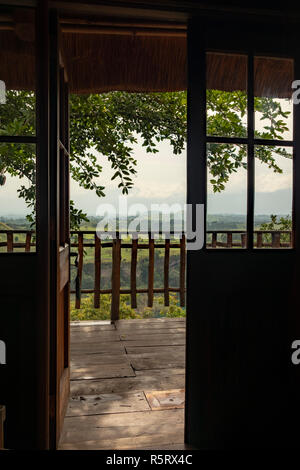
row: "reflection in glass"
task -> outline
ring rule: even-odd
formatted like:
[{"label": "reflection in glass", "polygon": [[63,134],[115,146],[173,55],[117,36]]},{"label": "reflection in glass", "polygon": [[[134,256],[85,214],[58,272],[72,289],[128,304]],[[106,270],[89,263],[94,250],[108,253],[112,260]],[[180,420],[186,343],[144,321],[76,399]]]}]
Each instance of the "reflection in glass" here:
[{"label": "reflection in glass", "polygon": [[259,138],[277,140],[292,140],[293,136],[293,104],[291,98],[292,94],[293,68],[293,59],[275,58],[255,57],[254,62],[254,69],[255,117],[255,136]]},{"label": "reflection in glass", "polygon": [[207,183],[207,246],[214,248],[220,247],[227,248],[246,248],[246,243],[247,196],[247,173],[246,169],[247,153],[247,145],[219,144],[207,144],[207,164],[208,168]]},{"label": "reflection in glass", "polygon": [[34,144],[0,143],[0,252],[11,251],[15,252],[22,251],[31,251],[35,250],[34,237],[32,233],[29,238],[29,232],[35,228],[36,185],[36,150]]},{"label": "reflection in glass", "polygon": [[256,146],[255,151],[255,211],[254,228],[255,232],[254,245],[259,248],[282,248],[291,247],[292,215],[293,159],[292,148],[288,147]]},{"label": "reflection in glass", "polygon": [[35,135],[35,90],[36,86],[35,81],[36,74],[35,67],[35,14],[33,9],[5,9],[5,11],[0,8],[0,16],[3,11],[7,20],[0,30],[0,82],[1,86],[0,105],[0,135],[21,136],[26,136]]},{"label": "reflection in glass", "polygon": [[226,54],[218,53],[207,53],[206,61],[207,65],[207,90],[206,94],[207,102],[207,135],[211,136],[228,137],[247,137],[247,56],[243,55]]}]

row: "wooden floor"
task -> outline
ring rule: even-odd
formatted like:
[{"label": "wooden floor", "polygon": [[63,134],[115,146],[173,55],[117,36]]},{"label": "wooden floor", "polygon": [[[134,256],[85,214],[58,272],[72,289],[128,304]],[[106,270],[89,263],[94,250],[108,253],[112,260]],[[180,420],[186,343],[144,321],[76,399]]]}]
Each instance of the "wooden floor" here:
[{"label": "wooden floor", "polygon": [[185,322],[183,318],[167,319],[121,320],[115,325],[96,322],[73,323],[71,327],[71,394],[60,445],[60,449],[120,449],[183,449],[184,411]]}]

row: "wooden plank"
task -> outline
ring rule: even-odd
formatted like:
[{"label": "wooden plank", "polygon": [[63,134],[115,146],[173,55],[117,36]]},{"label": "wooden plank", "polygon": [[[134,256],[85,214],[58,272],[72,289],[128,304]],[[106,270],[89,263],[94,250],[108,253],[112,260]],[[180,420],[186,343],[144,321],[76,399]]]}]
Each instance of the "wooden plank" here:
[{"label": "wooden plank", "polygon": [[148,276],[148,307],[152,307],[153,305],[153,298],[154,278],[154,239],[152,239],[149,234],[149,255]]},{"label": "wooden plank", "polygon": [[149,336],[158,335],[163,335],[165,334],[170,335],[177,334],[181,334],[185,335],[186,330],[185,327],[180,327],[176,328],[169,328],[157,329],[159,328],[147,329],[143,328],[137,329],[132,329],[118,330],[118,331],[122,337],[122,339],[126,340],[126,337],[130,335],[131,336],[133,335],[137,337],[137,340],[142,334],[142,336],[151,335]]},{"label": "wooden plank", "polygon": [[[72,438],[69,433],[66,436],[66,441],[62,440],[59,448],[62,450],[103,450],[107,449],[126,450],[132,450],[138,448],[143,448],[150,445],[159,445],[166,444],[171,445],[179,442],[183,444],[184,438],[184,429],[183,425],[176,425],[172,427],[169,424],[161,423],[159,429],[155,426],[152,427],[138,426],[134,428],[130,428],[122,429],[123,433],[120,432],[118,428],[116,428],[110,431],[101,429],[102,433],[98,430],[97,436],[98,440],[69,442]],[[112,437],[113,435],[118,436],[124,434],[124,437]],[[77,434],[77,438],[81,438],[78,432]],[[139,417],[142,421],[142,416]],[[74,436],[73,439],[77,440]],[[106,440],[104,436],[107,436]]]},{"label": "wooden plank", "polygon": [[174,390],[155,391],[147,392],[145,394],[149,404],[152,410],[172,409],[177,408],[184,408],[185,398],[185,389],[176,389]]},{"label": "wooden plank", "polygon": [[173,335],[173,339],[165,339],[166,335],[161,335],[158,337],[154,335],[152,335],[152,339],[134,340],[130,341],[126,342],[126,341],[123,342],[126,347],[130,342],[130,346],[140,347],[153,346],[176,346],[185,345],[185,338],[180,335]]},{"label": "wooden plank", "polygon": [[185,289],[186,279],[185,281],[186,273],[186,238],[184,234],[183,234],[181,239],[180,242],[180,306],[183,307],[185,306]]},{"label": "wooden plank", "polygon": [[[83,235],[82,233],[78,233],[78,257],[79,255],[78,264],[78,268],[79,284],[81,288],[82,277],[83,263]],[[75,304],[76,309],[79,309],[81,304],[81,299],[76,297]]]},{"label": "wooden plank", "polygon": [[151,354],[161,354],[165,355],[169,353],[173,355],[176,354],[180,355],[185,353],[185,346],[157,346],[135,347],[131,347],[130,343],[128,343],[125,347],[127,354],[144,354],[142,353]]},{"label": "wooden plank", "polygon": [[71,367],[78,367],[87,366],[92,364],[96,364],[100,365],[105,364],[129,364],[129,359],[128,354],[122,353],[124,354],[99,354],[79,355],[73,356],[71,362]]},{"label": "wooden plank", "polygon": [[113,322],[119,319],[120,295],[120,279],[121,257],[121,241],[118,235],[117,238],[113,241],[112,256],[112,287],[111,310],[111,321]]},{"label": "wooden plank", "polygon": [[171,426],[180,425],[184,423],[184,413],[182,409],[174,409],[170,410],[154,411],[150,410],[142,412],[110,414],[95,415],[74,417],[69,417],[65,419],[64,431],[69,432],[80,429],[84,433],[90,430],[97,429],[103,429],[109,427],[117,427],[115,428],[123,427],[128,428],[132,426],[135,427],[138,422],[142,422],[145,427],[157,426],[162,423],[167,423]]},{"label": "wooden plank", "polygon": [[155,356],[149,355],[149,357],[140,357],[136,354],[137,357],[132,357],[136,355],[134,355],[130,355],[130,362],[132,366],[135,371],[140,370],[164,369],[177,368],[183,368],[185,365],[185,361],[184,357],[180,357],[160,356],[159,355]]},{"label": "wooden plank", "polygon": [[165,306],[169,306],[169,270],[170,250],[170,240],[166,238],[165,242],[165,246],[164,263],[164,302]]},{"label": "wooden plank", "polygon": [[183,369],[162,369],[158,370],[148,370],[136,371],[136,377],[120,378],[105,378],[105,380],[81,380],[71,381],[71,396],[82,395],[105,393],[118,393],[131,391],[154,390],[162,390],[176,388],[183,388],[185,385],[185,377]]},{"label": "wooden plank", "polygon": [[150,446],[151,447],[143,446],[142,449],[136,446],[136,450],[197,450],[197,449],[187,445],[188,444],[180,443],[175,443],[173,444],[166,445]]},{"label": "wooden plank", "polygon": [[185,335],[184,333],[180,333],[172,334],[166,333],[162,334],[158,333],[156,335],[152,335],[149,339],[149,335],[140,333],[138,334],[134,332],[132,334],[130,333],[126,334],[122,333],[120,336],[121,341],[138,341],[143,342],[141,341],[145,340],[145,344],[150,344],[148,343],[153,341],[153,346],[155,346],[157,342],[157,341],[162,340],[166,342],[170,339],[170,345],[171,345],[175,344],[171,341],[177,340],[181,341],[180,345],[185,343],[181,342],[185,340]]},{"label": "wooden plank", "polygon": [[115,342],[93,343],[87,342],[89,343],[71,343],[71,350],[72,356],[76,354],[87,354],[85,355],[94,354],[109,354],[120,354],[121,352],[125,352],[125,344],[120,342]]},{"label": "wooden plank", "polygon": [[108,364],[96,365],[92,364],[90,365],[86,365],[83,367],[76,367],[72,369],[71,374],[71,380],[87,380],[104,378],[123,377],[131,377],[136,375],[130,365],[124,364]]},{"label": "wooden plank", "polygon": [[127,392],[125,393],[112,393],[92,395],[83,395],[76,397],[72,397],[69,404],[66,416],[78,416],[114,413],[125,413],[149,410],[150,408],[149,404],[143,392]]},{"label": "wooden plank", "polygon": [[93,342],[91,343],[103,342],[120,341],[120,337],[119,333],[115,330],[107,331],[93,331],[84,333],[84,334],[80,331],[73,331],[72,329],[71,336],[71,341],[72,343],[85,342]]},{"label": "wooden plank", "polygon": [[116,329],[120,334],[125,333],[129,331],[138,333],[140,331],[145,331],[149,332],[152,331],[152,334],[157,334],[158,330],[162,334],[166,333],[169,331],[173,331],[176,329],[181,330],[179,331],[185,330],[186,324],[184,320],[182,321],[178,321],[173,323],[169,322],[161,323],[162,322],[156,323],[143,323],[139,324],[135,323],[130,326],[126,324],[124,325],[120,325],[116,324]]},{"label": "wooden plank", "polygon": [[[64,431],[60,444],[61,446],[72,443],[78,443],[83,442],[83,436],[86,441],[99,441],[120,438],[131,438],[139,436],[150,436],[157,433],[157,425],[149,426],[148,425],[146,430],[144,425],[139,422],[134,426],[119,426],[87,429],[84,433],[84,437],[79,430],[73,429],[70,431]],[[183,427],[183,424],[179,424],[171,425],[167,423],[162,423],[159,427],[160,434],[168,434],[172,429],[176,432],[181,431]]]},{"label": "wooden plank", "polygon": [[101,277],[101,241],[98,236],[96,232],[95,235],[95,252],[94,256],[95,258],[94,262],[95,266],[94,267],[95,271],[94,278],[94,307],[96,308],[100,308],[100,299]]},{"label": "wooden plank", "polygon": [[[158,324],[169,323],[177,322],[186,321],[186,317],[163,317],[161,318],[154,318],[140,319],[120,320],[116,323],[117,329],[119,325],[125,326],[123,325],[131,325],[138,324],[140,325],[150,323]],[[151,327],[152,329],[152,324]]]},{"label": "wooden plank", "polygon": [[[168,370],[162,369],[158,369],[146,370],[136,371],[136,377],[154,377],[158,376],[166,378],[173,376],[184,376],[185,374],[185,368],[169,368]],[[182,387],[172,387],[173,388],[184,388]],[[170,389],[171,387],[166,387],[165,389]]]},{"label": "wooden plank", "polygon": [[110,331],[115,330],[115,325],[114,325],[110,323],[109,324],[89,325],[89,322],[81,322],[82,323],[81,325],[75,324],[71,321],[71,331],[78,332],[76,331],[81,331],[83,334],[87,332],[98,331]]},{"label": "wooden plank", "polygon": [[131,261],[131,278],[130,276],[131,284],[131,308],[137,308],[137,304],[136,285],[136,279],[137,259],[137,244],[138,240],[133,238],[132,240]]}]

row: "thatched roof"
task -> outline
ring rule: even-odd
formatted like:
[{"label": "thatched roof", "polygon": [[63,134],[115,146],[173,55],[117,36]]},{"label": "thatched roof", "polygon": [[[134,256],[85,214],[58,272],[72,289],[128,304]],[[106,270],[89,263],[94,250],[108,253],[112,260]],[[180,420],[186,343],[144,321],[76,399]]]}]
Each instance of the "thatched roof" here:
[{"label": "thatched roof", "polygon": [[120,35],[78,34],[63,34],[63,42],[69,77],[72,91],[76,93],[99,93],[114,90],[120,90],[134,92],[169,91],[176,91],[185,89],[187,84],[186,75],[186,39],[181,37],[130,36]]},{"label": "thatched roof", "polygon": [[[76,32],[70,25],[64,25],[62,36],[63,51],[66,63],[71,93],[99,93],[114,90],[120,90],[132,92],[151,92],[183,90],[187,88],[187,54],[186,33],[183,27],[153,32],[153,28],[148,30],[136,28],[115,30],[103,27],[94,32],[85,30]],[[25,28],[14,28],[12,25],[11,29],[0,28],[0,60],[1,66],[0,79],[4,80],[8,89],[33,89],[35,73],[34,56],[34,44]],[[262,58],[255,61],[255,91],[257,96],[290,97],[293,77],[293,64],[291,60],[283,59],[268,59]],[[207,56],[207,88],[231,91],[236,90],[244,90],[246,86],[246,57],[239,55],[227,55],[215,53]]]}]

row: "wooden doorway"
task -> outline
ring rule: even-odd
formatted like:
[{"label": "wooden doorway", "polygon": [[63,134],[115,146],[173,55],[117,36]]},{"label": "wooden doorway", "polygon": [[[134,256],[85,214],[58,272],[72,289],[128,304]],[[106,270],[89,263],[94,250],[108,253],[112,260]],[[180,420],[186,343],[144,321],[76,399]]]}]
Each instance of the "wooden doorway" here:
[{"label": "wooden doorway", "polygon": [[51,181],[50,194],[51,237],[50,254],[51,269],[50,292],[50,304],[51,310],[50,333],[51,337],[50,346],[50,442],[51,448],[56,448],[59,440],[69,396],[70,365],[69,352],[69,307],[70,285],[70,262],[69,209],[70,200],[69,195],[69,112],[68,98],[69,94],[67,76],[60,41],[60,33],[57,12],[51,12],[50,17],[50,156],[50,177]]}]

